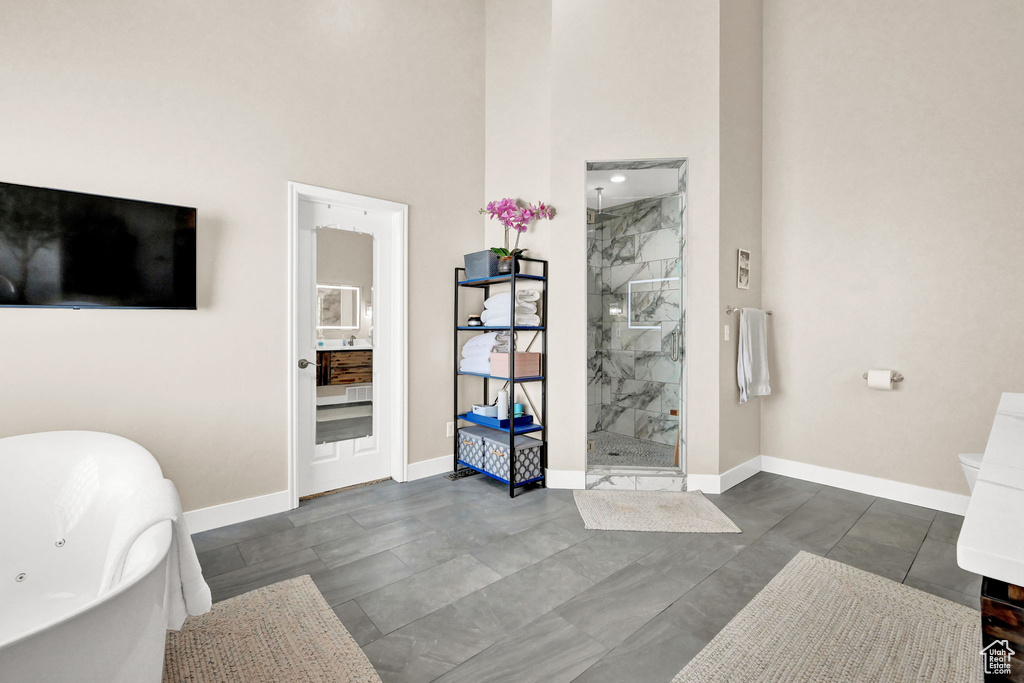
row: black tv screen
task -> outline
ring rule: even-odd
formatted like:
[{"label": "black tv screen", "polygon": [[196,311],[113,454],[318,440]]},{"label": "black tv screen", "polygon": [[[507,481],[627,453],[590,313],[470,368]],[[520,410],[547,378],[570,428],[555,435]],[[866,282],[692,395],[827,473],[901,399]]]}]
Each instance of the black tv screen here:
[{"label": "black tv screen", "polygon": [[191,208],[5,183],[0,183],[0,306],[105,307],[196,309],[196,210]]}]

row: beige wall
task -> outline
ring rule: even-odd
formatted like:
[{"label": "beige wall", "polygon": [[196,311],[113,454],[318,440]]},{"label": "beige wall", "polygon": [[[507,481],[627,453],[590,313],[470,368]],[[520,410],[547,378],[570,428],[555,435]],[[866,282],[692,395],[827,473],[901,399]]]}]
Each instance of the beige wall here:
[{"label": "beige wall", "polygon": [[[1024,273],[1020,262],[1024,249],[1024,49],[1024,4],[1007,0],[892,2],[885,0],[792,0],[764,4],[764,302],[774,309],[773,397],[763,403],[763,451],[769,455],[966,494],[956,453],[983,450],[1000,391],[1024,391],[1024,311],[1020,304]],[[896,368],[907,380],[892,394],[868,390],[861,375],[868,368]]]},{"label": "beige wall", "polygon": [[85,3],[18,1],[5,2],[0,30],[0,180],[198,207],[199,311],[0,310],[0,436],[54,429],[92,429],[121,433],[150,449],[179,488],[186,510],[283,490],[286,486],[287,181],[294,180],[410,204],[410,342],[419,352],[410,363],[410,460],[417,461],[451,453],[444,429],[452,411],[445,386],[450,376],[449,270],[481,239],[476,209],[483,193],[483,4],[475,0],[300,2],[249,1],[154,3],[107,0]]},{"label": "beige wall", "polygon": [[[486,197],[514,196],[552,201],[560,213],[551,223],[542,223],[528,236],[533,255],[551,259],[549,395],[554,397],[549,412],[549,466],[556,470],[584,470],[586,442],[586,354],[585,161],[685,157],[690,161],[688,358],[689,363],[687,416],[690,472],[718,472],[718,327],[719,118],[719,16],[718,1],[680,2],[656,0],[634,3],[568,0],[487,0],[487,122]],[[488,243],[495,240],[493,228],[488,228]],[[514,90],[519,83],[529,86],[526,92]],[[544,46],[545,29],[550,26],[549,42]]]},{"label": "beige wall", "polygon": [[[730,0],[721,4],[721,91],[720,95],[721,177],[720,285],[718,342],[721,350],[719,373],[720,389],[720,453],[719,472],[724,472],[760,454],[761,398],[740,405],[736,371],[739,314],[725,315],[725,307],[761,307],[761,289],[763,266],[761,257],[762,161],[762,0]],[[751,251],[750,289],[745,290],[737,288],[737,250],[741,248]],[[730,326],[729,341],[724,340],[723,327]]]},{"label": "beige wall", "polygon": [[340,285],[355,286],[359,288],[360,309],[356,318],[359,324],[359,329],[349,330],[322,330],[324,337],[328,339],[349,339],[353,334],[359,339],[369,339],[372,331],[372,318],[365,315],[366,304],[372,304],[373,296],[372,284],[373,280],[373,236],[334,228],[317,228],[317,285]]},{"label": "beige wall", "polygon": [[[484,197],[480,203],[511,196],[535,203],[541,201],[550,202],[551,106],[551,0],[486,0],[485,135]],[[534,223],[520,239],[520,247],[528,249],[527,257],[548,258],[551,233],[559,227],[558,223],[545,220]],[[496,220],[484,218],[484,248],[503,246],[504,230]],[[524,391],[539,409],[540,385],[517,386],[516,392]],[[466,396],[476,396],[480,380],[465,380]],[[501,387],[493,383],[492,392],[497,392]]]}]

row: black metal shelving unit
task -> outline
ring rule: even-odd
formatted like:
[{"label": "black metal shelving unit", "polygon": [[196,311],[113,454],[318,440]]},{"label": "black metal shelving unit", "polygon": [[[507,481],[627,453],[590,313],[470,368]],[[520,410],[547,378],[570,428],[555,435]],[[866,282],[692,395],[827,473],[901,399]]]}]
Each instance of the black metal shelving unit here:
[{"label": "black metal shelving unit", "polygon": [[[466,279],[466,268],[456,267],[454,273],[454,326],[455,334],[453,392],[456,427],[453,444],[453,469],[457,472],[462,467],[472,469],[508,485],[510,497],[514,497],[518,488],[535,484],[544,487],[547,464],[547,438],[540,439],[542,476],[519,483],[515,483],[516,463],[515,437],[527,433],[546,432],[547,418],[546,384],[547,370],[546,336],[548,280],[548,261],[524,257],[513,257],[513,272],[486,278]],[[509,394],[509,407],[510,417],[507,432],[509,451],[509,479],[506,480],[495,474],[460,461],[458,444],[460,423],[471,423],[460,410],[459,375],[482,378],[482,402],[486,403],[490,395],[490,382],[494,380],[507,383]],[[505,331],[510,333],[509,377],[498,377],[477,373],[460,371],[461,332]],[[465,288],[482,290],[484,301],[490,296],[491,286],[510,285],[510,327],[471,326],[460,324],[460,292]],[[541,348],[541,376],[517,377],[515,372],[516,334],[520,331],[532,331],[540,334]],[[541,326],[519,326],[515,325],[516,286],[519,281],[542,282],[539,312],[541,317]],[[513,417],[516,385],[529,382],[539,382],[541,386],[540,423],[516,426]],[[521,264],[528,268],[540,268],[541,274],[517,273]]]}]

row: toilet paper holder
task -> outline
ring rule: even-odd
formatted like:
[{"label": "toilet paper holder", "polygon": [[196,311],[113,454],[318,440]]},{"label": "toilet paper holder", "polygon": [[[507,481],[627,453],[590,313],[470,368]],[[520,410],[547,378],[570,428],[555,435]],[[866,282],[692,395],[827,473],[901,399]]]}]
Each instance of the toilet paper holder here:
[{"label": "toilet paper holder", "polygon": [[[904,381],[904,377],[900,372],[893,370],[891,372],[891,381],[894,383],[898,383]],[[868,376],[868,372],[863,372],[863,379],[867,380]]]}]

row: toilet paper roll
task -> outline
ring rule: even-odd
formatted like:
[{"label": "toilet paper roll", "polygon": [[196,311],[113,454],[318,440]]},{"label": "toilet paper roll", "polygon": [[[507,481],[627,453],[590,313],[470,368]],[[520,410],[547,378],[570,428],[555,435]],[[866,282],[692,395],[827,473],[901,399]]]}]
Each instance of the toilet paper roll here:
[{"label": "toilet paper roll", "polygon": [[887,369],[873,369],[868,371],[867,376],[867,384],[869,388],[884,391],[891,391],[893,383],[892,380],[892,371]]}]

